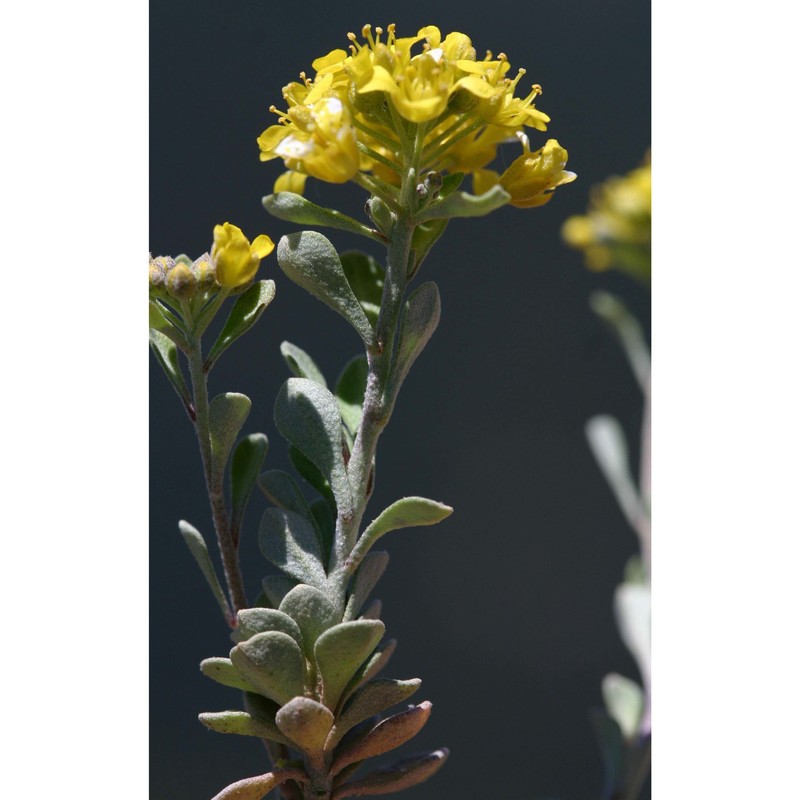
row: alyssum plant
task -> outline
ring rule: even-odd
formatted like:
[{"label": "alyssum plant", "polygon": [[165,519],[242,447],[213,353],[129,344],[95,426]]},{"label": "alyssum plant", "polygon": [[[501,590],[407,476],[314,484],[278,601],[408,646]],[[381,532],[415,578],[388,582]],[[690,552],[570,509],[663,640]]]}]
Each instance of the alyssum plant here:
[{"label": "alyssum plant", "polygon": [[[349,51],[337,49],[313,62],[315,73],[283,88],[287,109],[258,139],[262,160],[282,159],[287,168],[263,206],[279,220],[349,231],[386,247],[385,266],[361,252],[339,253],[323,234],[309,230],[282,237],[276,251],[284,274],[342,316],[360,335],[366,352],[346,362],[332,392],[309,354],[286,342],[281,350],[292,372],[275,402],[275,427],[288,442],[291,461],[307,487],[280,470],[262,471],[268,439],[258,432],[238,439],[251,407],[248,397],[231,392],[208,399],[207,376],[224,351],[255,323],[276,293],[273,281],[254,281],[260,260],[274,249],[270,238],[261,235],[251,243],[231,224],[216,226],[212,251],[198,259],[158,257],[150,261],[151,346],[196,428],[227,589],[222,590],[202,535],[186,521],[179,528],[217,598],[236,642],[228,657],[207,658],[200,667],[208,677],[244,693],[244,709],[200,714],[201,722],[213,730],[263,738],[275,764],[270,772],[236,782],[219,793],[215,800],[258,800],[277,787],[288,800],[332,799],[393,793],[421,782],[438,770],[447,756],[446,748],[357,774],[365,759],[384,754],[411,739],[426,724],[432,705],[425,701],[382,719],[378,715],[410,698],[421,681],[377,678],[395,648],[379,618],[382,604],[369,596],[387,565],[388,555],[374,547],[385,533],[400,528],[435,524],[453,512],[447,505],[419,497],[400,498],[365,525],[364,516],[374,486],[377,443],[390,418],[405,377],[439,324],[440,294],[432,281],[408,288],[452,217],[481,217],[507,204],[527,209],[548,203],[554,189],[576,177],[564,169],[568,153],[553,139],[532,153],[525,128],[545,131],[549,118],[535,107],[538,85],[524,99],[514,95],[524,71],[509,79],[506,55],[478,57],[468,36],[427,27],[409,39],[366,26],[361,41],[351,33]],[[262,595],[249,604],[237,557],[244,511],[256,484],[273,505],[264,512],[257,535],[262,553],[280,572],[264,578]],[[368,191],[366,224],[306,200],[301,194],[308,176],[335,184],[353,181]],[[228,296],[237,296],[216,342],[205,352],[201,337]],[[524,152],[501,174],[488,169],[501,142],[520,141]],[[459,189],[467,173],[472,174],[473,194]]]}]

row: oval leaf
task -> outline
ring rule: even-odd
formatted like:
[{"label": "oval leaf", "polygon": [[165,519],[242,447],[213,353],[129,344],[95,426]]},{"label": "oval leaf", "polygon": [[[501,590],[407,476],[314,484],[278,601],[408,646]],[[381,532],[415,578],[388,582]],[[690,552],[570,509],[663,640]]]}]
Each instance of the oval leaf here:
[{"label": "oval leaf", "polygon": [[209,420],[211,452],[211,468],[212,476],[215,481],[221,481],[229,455],[251,408],[251,401],[247,396],[237,393],[227,393],[216,396],[211,402],[209,408]]},{"label": "oval leaf", "polygon": [[307,457],[320,471],[331,487],[340,514],[347,516],[352,514],[353,502],[342,451],[342,422],[337,401],[328,390],[311,380],[300,378],[292,378],[285,382],[278,395],[275,406],[275,423],[281,434]]},{"label": "oval leaf", "polygon": [[164,373],[187,409],[192,407],[191,395],[180,367],[177,347],[171,339],[157,330],[151,328],[149,334],[151,348]]},{"label": "oval leaf", "polygon": [[345,367],[337,380],[335,391],[341,416],[351,435],[355,436],[360,424],[369,368],[366,356],[360,355],[352,359]]},{"label": "oval leaf", "polygon": [[347,279],[337,252],[329,240],[319,232],[304,231],[281,237],[277,250],[277,256],[280,267],[289,278],[343,316],[355,329],[368,347],[374,345],[374,332]]},{"label": "oval leaf", "polygon": [[398,529],[409,527],[428,526],[436,524],[452,514],[453,509],[447,505],[421,497],[406,497],[397,501],[384,510],[366,529],[360,537],[347,562],[349,570],[360,563],[373,544],[386,533]]},{"label": "oval leaf", "polygon": [[369,595],[386,569],[389,561],[389,554],[385,551],[378,551],[366,554],[356,572],[344,616],[345,620],[353,619],[357,617]]},{"label": "oval leaf", "polygon": [[266,211],[278,219],[298,224],[323,226],[355,233],[380,242],[385,240],[373,230],[341,212],[316,205],[301,195],[291,192],[279,192],[262,198],[262,203]]},{"label": "oval leaf", "polygon": [[230,467],[232,518],[232,527],[238,532],[245,509],[254,485],[268,450],[268,439],[263,433],[256,433],[248,436],[239,441],[232,455]]},{"label": "oval leaf", "polygon": [[376,323],[382,300],[384,281],[384,269],[376,260],[367,254],[353,251],[341,254],[341,261],[344,272],[349,283],[364,312],[372,325]]},{"label": "oval leaf", "polygon": [[256,692],[257,689],[254,684],[244,678],[228,658],[215,657],[202,660],[200,668],[204,675],[227,687],[234,688],[249,692]]},{"label": "oval leaf", "polygon": [[310,356],[305,351],[288,341],[283,341],[280,347],[280,351],[289,368],[295,376],[312,380],[327,389],[327,383],[321,371]]},{"label": "oval leaf", "polygon": [[331,711],[335,709],[346,687],[358,670],[370,656],[383,635],[386,626],[379,620],[356,620],[335,625],[320,636],[315,646],[315,659],[322,678],[323,690],[323,702]]},{"label": "oval leaf", "polygon": [[264,633],[270,631],[280,631],[289,635],[302,647],[303,639],[301,632],[296,622],[288,615],[276,609],[258,608],[252,608],[239,611],[237,615],[238,621],[237,634],[241,637],[240,641],[244,641],[259,633]]},{"label": "oval leaf", "polygon": [[304,583],[321,588],[327,586],[327,576],[323,565],[319,539],[315,530],[310,522],[294,512],[271,508],[263,514],[259,531],[259,546],[263,555],[270,561],[290,576]]},{"label": "oval leaf", "polygon": [[282,705],[294,697],[304,695],[304,685],[305,659],[299,646],[294,639],[285,633],[277,631],[258,634],[230,650],[230,659],[241,674],[257,688],[258,692]]},{"label": "oval leaf", "polygon": [[232,620],[232,612],[224,593],[210,557],[206,543],[199,531],[186,521],[182,520],[178,523],[179,530],[192,555],[199,567],[216,600],[219,605],[226,620]]},{"label": "oval leaf", "polygon": [[380,649],[376,650],[355,674],[343,693],[341,701],[346,702],[351,695],[359,688],[379,674],[389,661],[397,646],[397,640],[391,639],[384,643]]},{"label": "oval leaf", "polygon": [[322,752],[324,745],[333,725],[334,719],[330,710],[323,705],[309,698],[303,697],[295,697],[278,711],[276,718],[276,724],[281,732],[298,747],[306,753],[313,756]]},{"label": "oval leaf", "polygon": [[395,398],[412,365],[424,348],[438,325],[441,311],[439,292],[435,283],[427,282],[418,287],[409,297],[404,306],[400,327],[398,344],[392,368],[389,388],[390,396]]},{"label": "oval leaf", "polygon": [[269,470],[258,477],[258,485],[267,498],[277,507],[289,511],[295,512],[310,522],[315,528],[322,546],[323,564],[327,563],[328,548],[324,544],[324,540],[315,515],[305,497],[291,475],[280,470]]},{"label": "oval leaf", "polygon": [[206,712],[199,715],[199,721],[208,728],[219,733],[223,733],[253,736],[290,745],[293,743],[278,729],[275,723],[271,723],[252,717],[249,713],[242,711],[224,711],[222,712]]},{"label": "oval leaf", "polygon": [[305,652],[309,660],[313,660],[315,644],[322,633],[340,622],[340,616],[332,602],[320,591],[312,586],[301,584],[287,593],[280,604],[280,611],[286,614],[296,622],[302,634]]},{"label": "oval leaf", "polygon": [[263,280],[257,282],[238,297],[218,338],[210,351],[205,363],[205,367],[208,371],[224,350],[251,328],[258,320],[265,309],[273,299],[275,295],[275,283],[271,280]]}]

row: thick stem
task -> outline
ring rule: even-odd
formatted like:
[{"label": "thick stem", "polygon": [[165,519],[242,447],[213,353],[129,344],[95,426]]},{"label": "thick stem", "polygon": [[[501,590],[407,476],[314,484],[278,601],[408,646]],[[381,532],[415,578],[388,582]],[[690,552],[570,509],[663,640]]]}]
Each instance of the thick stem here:
[{"label": "thick stem", "polygon": [[[213,477],[211,465],[211,450],[208,395],[206,377],[203,368],[203,360],[199,338],[195,336],[191,342],[190,350],[187,354],[196,417],[194,421],[199,443],[206,486],[209,500],[231,606],[234,614],[248,605],[239,563],[238,550],[233,541],[223,491],[222,481]],[[228,622],[233,628],[236,624],[235,617]]]}]

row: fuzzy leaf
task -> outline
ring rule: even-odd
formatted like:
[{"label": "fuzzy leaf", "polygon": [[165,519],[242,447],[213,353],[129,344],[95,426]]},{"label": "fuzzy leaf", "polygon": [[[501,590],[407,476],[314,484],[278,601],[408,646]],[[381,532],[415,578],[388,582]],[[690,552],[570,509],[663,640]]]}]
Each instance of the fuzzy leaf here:
[{"label": "fuzzy leaf", "polygon": [[239,641],[244,641],[259,633],[264,633],[270,631],[280,631],[291,636],[302,649],[303,643],[303,638],[297,623],[288,615],[276,609],[260,608],[251,608],[239,611],[237,615],[238,621],[237,633],[241,637]]},{"label": "fuzzy leaf", "polygon": [[291,745],[291,741],[281,732],[275,724],[252,717],[249,713],[242,711],[225,711],[221,712],[206,712],[199,715],[200,722],[208,728],[216,732],[252,736]]},{"label": "fuzzy leaf", "polygon": [[382,300],[384,280],[384,269],[374,258],[361,252],[352,251],[341,254],[342,267],[349,284],[372,326],[376,323]]},{"label": "fuzzy leaf", "polygon": [[268,439],[263,433],[256,433],[248,436],[239,441],[234,450],[230,463],[231,491],[231,508],[233,527],[238,529],[244,514],[245,509],[259,472],[268,451]]},{"label": "fuzzy leaf", "polygon": [[326,379],[311,357],[305,351],[288,341],[281,342],[280,352],[292,373],[297,377],[306,378],[315,382],[326,388],[327,384]]},{"label": "fuzzy leaf", "polygon": [[275,283],[271,280],[262,280],[257,282],[238,297],[219,336],[212,348],[206,360],[206,367],[207,371],[214,364],[224,350],[245,333],[257,322],[263,312],[273,299],[275,295]]},{"label": "fuzzy leaf", "polygon": [[258,691],[254,684],[244,678],[228,658],[215,657],[202,660],[200,668],[204,675],[227,687],[234,688],[250,692]]},{"label": "fuzzy leaf", "polygon": [[484,216],[507,204],[511,199],[511,195],[498,184],[480,195],[472,195],[462,191],[455,192],[433,203],[417,215],[417,219],[422,222],[434,219],[465,217],[479,217]]},{"label": "fuzzy leaf", "polygon": [[399,340],[392,371],[390,390],[390,396],[396,396],[411,367],[430,339],[438,324],[441,311],[439,293],[436,283],[428,282],[418,287],[409,297],[405,304],[400,325]]},{"label": "fuzzy leaf", "polygon": [[174,342],[167,336],[159,331],[151,328],[149,334],[151,348],[157,361],[186,408],[190,407],[192,403],[191,396],[179,364],[178,349]]},{"label": "fuzzy leaf", "polygon": [[296,622],[302,634],[303,645],[307,658],[312,661],[314,657],[314,647],[320,635],[330,628],[339,623],[340,619],[337,610],[325,594],[312,586],[300,584],[287,593],[280,604],[280,611],[286,614]]},{"label": "fuzzy leaf", "polygon": [[361,613],[358,618],[363,619],[380,619],[382,608],[382,601],[379,599],[375,599],[369,603],[369,604]]},{"label": "fuzzy leaf", "polygon": [[329,391],[311,380],[299,378],[292,378],[285,382],[278,395],[275,406],[275,423],[282,435],[305,455],[317,468],[330,485],[340,514],[347,515],[352,513],[353,501],[342,450],[342,422],[337,401]]},{"label": "fuzzy leaf", "polygon": [[186,521],[182,520],[178,524],[179,530],[192,555],[199,567],[216,600],[219,605],[226,620],[231,620],[232,612],[224,593],[210,557],[206,543],[199,531]]},{"label": "fuzzy leaf", "polygon": [[325,750],[330,751],[334,749],[346,732],[356,725],[373,716],[407,699],[415,693],[421,684],[421,680],[417,679],[408,680],[378,679],[367,684],[355,693],[339,716],[333,729],[325,744]]},{"label": "fuzzy leaf", "polygon": [[326,740],[334,723],[334,717],[330,710],[320,703],[306,697],[295,697],[280,709],[276,716],[276,725],[283,734],[304,752],[312,756],[321,753]]},{"label": "fuzzy leaf", "polygon": [[422,703],[396,715],[391,716],[379,724],[365,737],[351,748],[338,755],[331,769],[331,774],[336,775],[345,767],[353,763],[388,752],[403,744],[415,736],[426,723],[430,716],[432,705],[428,700]]},{"label": "fuzzy leaf", "polygon": [[211,470],[213,478],[217,481],[221,481],[229,456],[241,429],[248,416],[251,406],[251,401],[246,395],[235,393],[227,393],[216,396],[211,402],[209,408],[209,419],[211,454]]},{"label": "fuzzy leaf", "polygon": [[280,769],[272,772],[243,779],[230,785],[214,796],[213,800],[262,800],[265,795],[288,780],[304,782],[308,779],[304,771],[297,769]]},{"label": "fuzzy leaf", "polygon": [[360,355],[349,361],[338,378],[334,392],[338,402],[341,416],[350,433],[355,436],[360,424],[369,368],[366,356]]},{"label": "fuzzy leaf", "polygon": [[277,249],[277,256],[280,267],[290,279],[340,314],[353,326],[368,347],[374,344],[374,332],[346,277],[338,253],[326,237],[316,231],[305,231],[281,237]]},{"label": "fuzzy leaf", "polygon": [[386,569],[389,561],[389,553],[385,551],[376,551],[367,554],[363,559],[356,572],[353,581],[344,616],[345,620],[353,619],[357,617],[369,595]]},{"label": "fuzzy leaf", "polygon": [[329,483],[319,470],[299,449],[291,444],[288,449],[288,455],[294,467],[307,483],[319,493],[327,504],[332,513],[336,515],[336,501]]},{"label": "fuzzy leaf", "polygon": [[386,626],[379,620],[355,620],[336,625],[323,633],[319,638],[315,646],[315,658],[322,678],[323,690],[323,702],[330,710],[335,710],[345,688],[359,669],[370,656],[383,635]]},{"label": "fuzzy leaf", "polygon": [[357,565],[377,540],[390,531],[408,527],[428,526],[436,524],[452,514],[453,508],[438,502],[419,497],[406,497],[397,501],[384,510],[366,529],[359,539],[348,560],[350,564]]},{"label": "fuzzy leaf", "polygon": [[278,608],[281,602],[287,593],[297,585],[296,581],[284,575],[271,575],[262,579],[262,587],[265,597],[272,608]]},{"label": "fuzzy leaf", "polygon": [[327,585],[327,576],[323,565],[319,538],[312,524],[297,513],[281,509],[271,508],[264,512],[259,531],[259,546],[263,555],[271,562],[290,576],[302,582],[321,588]]},{"label": "fuzzy leaf", "polygon": [[319,497],[311,503],[311,514],[317,525],[317,528],[321,535],[323,552],[325,559],[325,563],[329,564],[330,554],[335,534],[335,521],[328,501]]},{"label": "fuzzy leaf", "polygon": [[302,225],[314,225],[342,230],[358,234],[377,241],[384,241],[373,230],[352,218],[338,211],[321,207],[311,202],[301,195],[291,192],[279,192],[262,198],[262,203],[266,211],[278,219]]},{"label": "fuzzy leaf", "polygon": [[259,487],[268,499],[279,508],[297,513],[311,523],[315,528],[322,548],[323,558],[323,564],[327,563],[327,549],[324,545],[324,538],[311,507],[292,476],[280,470],[269,470],[258,477],[258,483]]},{"label": "fuzzy leaf", "polygon": [[411,280],[416,274],[425,258],[432,248],[442,235],[448,224],[449,219],[435,219],[418,225],[415,229],[413,235],[411,248],[414,255],[408,279]]},{"label": "fuzzy leaf", "polygon": [[258,692],[282,705],[289,701],[292,697],[304,695],[304,683],[305,661],[300,647],[292,637],[280,631],[272,631],[258,634],[234,647],[230,654],[231,661],[247,680],[257,688]]},{"label": "fuzzy leaf", "polygon": [[431,777],[441,768],[450,754],[446,747],[427,754],[406,758],[387,766],[371,771],[358,780],[341,785],[333,793],[332,800],[342,800],[351,797],[391,794],[418,785]]},{"label": "fuzzy leaf", "polygon": [[385,642],[378,650],[377,649],[355,674],[344,691],[341,700],[346,701],[353,693],[353,692],[377,676],[383,669],[396,649],[398,640],[392,639]]}]

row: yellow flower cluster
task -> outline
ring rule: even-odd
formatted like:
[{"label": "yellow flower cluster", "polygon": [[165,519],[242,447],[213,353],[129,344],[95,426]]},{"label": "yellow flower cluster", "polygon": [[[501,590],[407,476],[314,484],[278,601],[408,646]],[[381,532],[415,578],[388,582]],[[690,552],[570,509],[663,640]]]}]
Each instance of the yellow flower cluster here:
[{"label": "yellow flower cluster", "polygon": [[651,267],[651,170],[649,154],[643,164],[623,177],[614,176],[592,190],[590,205],[585,216],[573,216],[565,221],[562,231],[563,239],[573,247],[583,250],[587,266],[595,271],[616,268],[628,272],[643,280],[649,280]]},{"label": "yellow flower cluster", "polygon": [[[542,88],[535,84],[525,98],[514,94],[525,71],[520,69],[514,78],[507,77],[510,66],[505,54],[478,59],[469,37],[453,31],[443,38],[436,26],[423,27],[415,37],[397,38],[393,24],[386,30],[364,26],[362,43],[351,33],[349,52],[339,48],[313,62],[314,80],[301,73],[301,81],[284,86],[283,95],[288,107],[284,113],[271,108],[280,117],[279,124],[268,127],[258,139],[261,161],[281,158],[289,171],[279,178],[274,190],[302,192],[306,175],[337,184],[352,180],[381,195],[400,185],[411,167],[417,177],[426,171],[475,173],[478,183],[488,186],[493,182],[485,168],[494,160],[499,143],[515,140],[528,126],[543,132],[550,118],[533,105]],[[555,187],[574,179],[574,174],[563,171],[568,153],[551,139],[540,152],[531,155],[525,138],[525,153],[497,181],[512,194],[514,204],[524,207],[543,204]]]}]

